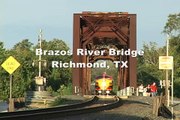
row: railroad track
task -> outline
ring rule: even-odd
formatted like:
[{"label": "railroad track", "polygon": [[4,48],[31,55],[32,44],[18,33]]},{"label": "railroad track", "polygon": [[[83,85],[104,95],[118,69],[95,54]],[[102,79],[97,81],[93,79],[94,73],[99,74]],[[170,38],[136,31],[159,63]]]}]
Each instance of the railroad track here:
[{"label": "railroad track", "polygon": [[[49,108],[43,109],[31,110],[25,111],[21,111],[8,113],[0,113],[0,120],[35,120],[47,120],[55,118],[59,118],[65,116],[69,116],[83,114],[85,113],[96,112],[111,109],[112,109],[120,105],[120,99],[117,97],[114,98],[115,100],[108,103],[104,104],[104,102],[98,102],[99,100],[100,99],[96,96],[93,97],[93,98],[87,101],[81,103],[69,105],[58,107]],[[100,103],[103,105],[99,105]],[[95,105],[96,103],[97,105]]]}]

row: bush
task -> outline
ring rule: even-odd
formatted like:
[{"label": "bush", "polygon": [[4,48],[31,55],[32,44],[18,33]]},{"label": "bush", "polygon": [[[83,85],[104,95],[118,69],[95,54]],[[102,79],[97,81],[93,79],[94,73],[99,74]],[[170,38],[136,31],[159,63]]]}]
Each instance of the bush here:
[{"label": "bush", "polygon": [[63,98],[61,98],[60,96],[56,98],[54,102],[51,103],[51,106],[56,106],[61,105],[67,100]]},{"label": "bush", "polygon": [[180,79],[179,79],[175,81],[174,82],[174,96],[180,98],[180,91],[179,93],[180,89]]},{"label": "bush", "polygon": [[72,95],[72,84],[70,82],[67,86],[63,85],[60,85],[59,89],[57,91],[61,96],[66,95]]},{"label": "bush", "polygon": [[64,91],[64,95],[72,95],[72,84],[70,83],[65,87],[63,93]]}]

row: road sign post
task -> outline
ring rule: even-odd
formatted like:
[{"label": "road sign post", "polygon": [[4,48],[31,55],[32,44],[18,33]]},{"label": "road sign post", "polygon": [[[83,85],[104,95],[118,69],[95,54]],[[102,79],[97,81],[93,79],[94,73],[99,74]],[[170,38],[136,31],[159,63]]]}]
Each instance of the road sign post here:
[{"label": "road sign post", "polygon": [[[173,93],[174,95],[173,90],[173,81],[174,83],[173,78],[173,73],[174,75],[173,70],[173,56],[159,56],[159,69],[165,69],[166,70],[166,74],[165,87],[165,96],[167,101],[166,105],[169,106],[169,90],[167,89],[169,89],[168,74],[168,70],[171,70],[172,71],[171,78],[172,79],[171,82],[171,106],[173,106],[173,101],[174,101],[173,98]],[[173,107],[171,108],[172,110],[171,110],[172,114],[173,115]],[[172,119],[173,119],[173,117],[172,115]]]},{"label": "road sign post", "polygon": [[10,90],[9,105],[9,112],[13,112],[14,110],[14,100],[12,96],[12,74],[20,65],[20,63],[13,57],[11,56],[9,57],[3,62],[1,66],[10,74]]},{"label": "road sign post", "polygon": [[[168,78],[168,70],[173,70],[173,56],[159,56],[159,69],[162,69],[166,70],[166,74],[165,87],[165,91],[166,103],[167,101],[166,105],[169,106],[169,97],[168,93],[169,89],[168,91],[169,87]],[[173,86],[170,87],[173,89]]]}]

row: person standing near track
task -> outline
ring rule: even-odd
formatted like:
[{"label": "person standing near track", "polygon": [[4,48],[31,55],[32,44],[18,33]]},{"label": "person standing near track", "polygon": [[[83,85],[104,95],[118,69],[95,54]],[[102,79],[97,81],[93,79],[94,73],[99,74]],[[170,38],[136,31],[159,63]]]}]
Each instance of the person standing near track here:
[{"label": "person standing near track", "polygon": [[143,84],[141,84],[138,88],[139,96],[143,96],[144,88]]},{"label": "person standing near track", "polygon": [[147,96],[150,96],[151,92],[150,84],[148,84],[146,88],[146,92]]},{"label": "person standing near track", "polygon": [[151,90],[151,95],[152,97],[157,95],[157,87],[155,82],[152,82],[154,83],[150,86]]}]

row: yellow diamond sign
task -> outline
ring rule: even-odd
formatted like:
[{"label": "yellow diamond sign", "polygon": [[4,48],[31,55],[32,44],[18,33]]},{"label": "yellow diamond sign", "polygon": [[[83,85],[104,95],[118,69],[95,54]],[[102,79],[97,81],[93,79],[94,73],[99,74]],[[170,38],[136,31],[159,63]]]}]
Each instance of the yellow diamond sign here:
[{"label": "yellow diamond sign", "polygon": [[12,74],[20,65],[20,63],[13,57],[11,56],[5,60],[1,66],[10,74]]}]

